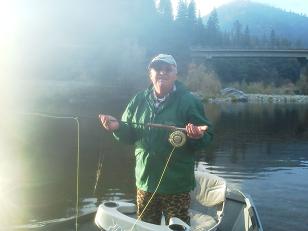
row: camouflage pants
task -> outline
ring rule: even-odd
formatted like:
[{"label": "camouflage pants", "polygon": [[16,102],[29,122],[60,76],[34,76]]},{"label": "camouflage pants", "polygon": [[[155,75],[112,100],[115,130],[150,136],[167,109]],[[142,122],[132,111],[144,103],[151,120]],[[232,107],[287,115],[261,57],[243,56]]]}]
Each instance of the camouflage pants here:
[{"label": "camouflage pants", "polygon": [[189,193],[169,194],[156,194],[151,201],[144,212],[143,211],[145,207],[152,195],[152,193],[144,191],[137,189],[137,213],[138,217],[143,213],[141,219],[143,221],[155,224],[161,224],[162,213],[165,218],[165,223],[168,224],[171,217],[177,217],[188,224],[190,224],[190,218],[188,214],[188,210],[190,205],[190,197]]}]

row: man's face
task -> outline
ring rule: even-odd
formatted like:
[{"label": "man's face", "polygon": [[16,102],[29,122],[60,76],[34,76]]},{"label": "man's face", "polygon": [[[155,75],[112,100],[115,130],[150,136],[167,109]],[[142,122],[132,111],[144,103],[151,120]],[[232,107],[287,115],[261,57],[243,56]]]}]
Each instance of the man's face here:
[{"label": "man's face", "polygon": [[171,92],[173,88],[174,82],[177,78],[176,73],[177,75],[177,71],[175,66],[165,63],[160,63],[153,65],[150,69],[150,78],[154,86],[155,91],[158,96],[162,97]]}]

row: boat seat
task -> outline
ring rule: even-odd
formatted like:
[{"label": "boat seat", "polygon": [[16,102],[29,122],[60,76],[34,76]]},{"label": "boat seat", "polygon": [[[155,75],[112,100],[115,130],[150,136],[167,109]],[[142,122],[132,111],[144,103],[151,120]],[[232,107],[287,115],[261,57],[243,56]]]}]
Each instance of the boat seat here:
[{"label": "boat seat", "polygon": [[224,204],[226,196],[226,184],[225,180],[215,175],[205,172],[196,171],[195,174],[196,181],[196,185],[195,189],[191,193],[191,207],[190,211],[191,223],[191,230],[206,231],[212,231],[216,230],[221,221],[223,214]]},{"label": "boat seat", "polygon": [[121,201],[106,201],[101,204],[98,209],[95,218],[95,222],[98,228],[103,230],[114,231],[131,231],[129,230],[138,231],[171,231],[175,230],[178,231],[185,230],[190,231],[190,227],[183,221],[176,217],[170,218],[170,221],[168,225],[163,224],[159,225],[148,223],[141,220],[136,220],[136,208],[135,204]]}]

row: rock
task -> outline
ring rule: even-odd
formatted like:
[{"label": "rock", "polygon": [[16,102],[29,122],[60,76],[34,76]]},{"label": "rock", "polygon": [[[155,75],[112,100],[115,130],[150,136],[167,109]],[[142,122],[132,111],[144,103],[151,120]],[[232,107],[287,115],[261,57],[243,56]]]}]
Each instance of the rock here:
[{"label": "rock", "polygon": [[308,103],[308,96],[306,95],[274,95],[256,94],[247,94],[248,98],[248,101],[252,103],[272,103],[276,104],[280,103],[294,103],[303,104]]},{"label": "rock", "polygon": [[199,92],[191,92],[191,94],[195,96],[197,98],[201,100],[205,99],[204,98],[204,96]]},{"label": "rock", "polygon": [[248,101],[248,97],[243,91],[233,88],[223,88],[225,89],[221,90],[221,95],[225,97],[229,97],[233,100],[231,101],[242,102],[246,102]]}]

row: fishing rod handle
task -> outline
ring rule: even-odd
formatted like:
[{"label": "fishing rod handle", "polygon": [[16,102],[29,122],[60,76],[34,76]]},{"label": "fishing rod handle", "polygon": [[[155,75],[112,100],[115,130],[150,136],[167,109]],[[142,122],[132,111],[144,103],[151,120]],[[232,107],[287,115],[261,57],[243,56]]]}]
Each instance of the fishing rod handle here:
[{"label": "fishing rod handle", "polygon": [[[195,126],[198,127],[201,131],[205,131],[203,132],[207,131],[208,127],[209,126],[203,125],[201,126]],[[178,130],[182,131],[187,132],[186,128],[177,128],[176,126],[176,130]]]},{"label": "fishing rod handle", "polygon": [[[153,124],[150,123],[146,125],[150,127],[162,128],[166,129],[175,130],[186,132],[187,132],[186,128],[183,128],[169,125],[157,124]],[[202,126],[197,126],[200,130],[205,131],[208,129],[208,126],[204,125]]]}]

